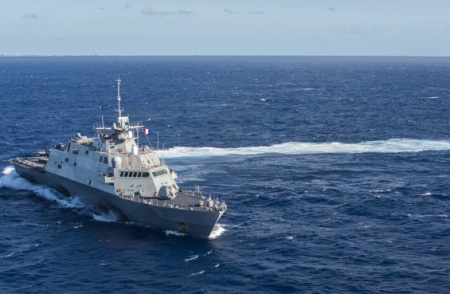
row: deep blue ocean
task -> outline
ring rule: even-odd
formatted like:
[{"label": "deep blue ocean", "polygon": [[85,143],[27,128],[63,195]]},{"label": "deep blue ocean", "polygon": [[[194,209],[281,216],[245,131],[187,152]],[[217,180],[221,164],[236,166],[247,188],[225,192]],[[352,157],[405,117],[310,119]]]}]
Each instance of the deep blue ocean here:
[{"label": "deep blue ocean", "polygon": [[[0,293],[416,293],[449,293],[450,282],[450,58],[375,57],[0,57],[0,123],[0,264]],[[226,201],[228,209],[209,239],[200,239],[120,221],[74,199],[65,199],[50,189],[29,183],[17,176],[8,158],[31,155],[35,151],[65,141],[78,132],[92,136],[94,124],[116,120],[116,82],[119,77],[121,81],[122,106],[133,122],[141,122],[150,129],[150,142],[167,163],[178,172],[178,184],[187,188],[195,186]]]}]

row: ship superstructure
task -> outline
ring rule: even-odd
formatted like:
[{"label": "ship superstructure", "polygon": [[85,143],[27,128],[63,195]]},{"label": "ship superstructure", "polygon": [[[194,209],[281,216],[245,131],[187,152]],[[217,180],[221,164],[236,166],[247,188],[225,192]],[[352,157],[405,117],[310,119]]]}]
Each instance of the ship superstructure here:
[{"label": "ship superstructure", "polygon": [[96,127],[97,136],[89,137],[78,134],[66,143],[60,143],[50,150],[37,157],[16,158],[11,160],[20,176],[37,183],[49,186],[67,196],[79,196],[83,202],[111,210],[130,221],[150,226],[159,229],[178,230],[194,236],[205,237],[209,236],[214,226],[227,208],[225,202],[211,197],[205,197],[199,191],[189,194],[182,191],[175,181],[177,177],[176,173],[166,165],[164,161],[159,159],[154,150],[148,146],[139,144],[139,133],[145,134],[146,130],[142,124],[131,124],[128,116],[122,116],[120,89],[120,80],[117,80],[117,89],[118,114],[117,120],[110,128],[102,125]]}]

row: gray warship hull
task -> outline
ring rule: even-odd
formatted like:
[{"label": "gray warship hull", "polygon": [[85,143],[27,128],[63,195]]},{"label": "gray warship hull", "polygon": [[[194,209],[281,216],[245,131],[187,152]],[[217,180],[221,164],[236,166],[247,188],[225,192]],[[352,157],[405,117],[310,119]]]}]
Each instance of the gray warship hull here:
[{"label": "gray warship hull", "polygon": [[180,231],[196,237],[209,237],[215,225],[227,208],[225,201],[210,196],[206,198],[198,189],[193,193],[185,193],[180,189],[175,180],[177,176],[175,171],[167,166],[164,160],[160,160],[155,151],[148,145],[140,144],[139,136],[141,132],[146,136],[149,132],[141,123],[131,124],[128,116],[122,116],[120,89],[120,80],[117,80],[117,121],[109,127],[105,126],[104,122],[96,127],[97,135],[93,137],[82,136],[79,132],[66,143],[58,143],[52,149],[45,148],[45,152],[38,152],[38,156],[33,157],[15,158],[10,160],[19,175],[35,183],[50,187],[68,197],[73,196],[80,198],[82,202],[115,212],[118,216],[135,223],[149,226],[158,229]]},{"label": "gray warship hull", "polygon": [[215,225],[225,211],[221,210],[201,211],[196,210],[173,208],[177,204],[173,202],[167,206],[164,200],[155,199],[139,202],[135,200],[128,200],[95,188],[77,182],[48,171],[39,167],[26,165],[18,158],[9,160],[14,166],[17,173],[22,177],[34,183],[49,187],[68,197],[77,197],[85,204],[99,207],[106,210],[112,211],[122,219],[161,230],[170,230],[179,231],[195,237],[206,238],[210,235]]}]

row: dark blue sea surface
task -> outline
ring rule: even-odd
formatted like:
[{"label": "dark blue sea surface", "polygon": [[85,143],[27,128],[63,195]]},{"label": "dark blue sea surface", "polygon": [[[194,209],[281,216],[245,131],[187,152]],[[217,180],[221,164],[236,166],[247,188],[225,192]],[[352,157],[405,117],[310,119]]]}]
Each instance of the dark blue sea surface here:
[{"label": "dark blue sea surface", "polygon": [[[0,57],[0,107],[1,111],[0,178],[0,293],[276,293],[341,293],[345,292],[396,293],[447,293],[450,285],[450,58],[350,57]],[[227,201],[228,209],[209,239],[200,239],[120,221],[80,202],[77,198],[67,199],[47,188],[32,184],[17,176],[8,158],[30,155],[35,151],[68,139],[76,133],[93,135],[93,125],[115,120],[117,106],[115,81],[121,79],[122,106],[133,122],[141,122],[150,129],[150,142],[167,163],[178,172],[180,186],[200,188]]]}]

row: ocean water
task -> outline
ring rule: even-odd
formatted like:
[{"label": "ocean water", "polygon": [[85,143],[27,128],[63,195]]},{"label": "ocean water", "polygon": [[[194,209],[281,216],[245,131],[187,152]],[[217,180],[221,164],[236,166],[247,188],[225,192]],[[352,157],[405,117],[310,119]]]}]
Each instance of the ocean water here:
[{"label": "ocean water", "polygon": [[[278,293],[368,293],[446,293],[450,285],[450,58],[300,57],[1,57],[0,62],[0,102],[1,116],[0,149],[0,249],[0,293],[6,293]],[[118,221],[113,214],[106,214],[84,204],[76,198],[65,199],[50,189],[27,182],[16,174],[8,158],[30,155],[35,151],[65,140],[77,133],[93,135],[93,124],[115,120],[116,78],[122,79],[122,106],[134,122],[143,122],[150,130],[150,142],[157,151],[178,173],[180,186],[200,188],[227,201],[228,209],[209,239],[193,238],[176,232],[164,231]]]}]

